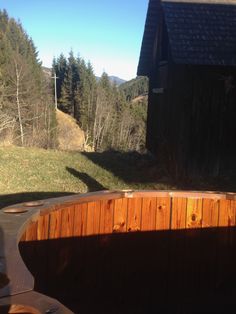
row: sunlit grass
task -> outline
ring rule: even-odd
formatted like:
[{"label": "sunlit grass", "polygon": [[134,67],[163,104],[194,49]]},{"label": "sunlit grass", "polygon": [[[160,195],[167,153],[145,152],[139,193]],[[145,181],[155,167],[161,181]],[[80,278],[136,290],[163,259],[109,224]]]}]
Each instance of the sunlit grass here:
[{"label": "sunlit grass", "polygon": [[24,192],[43,191],[59,192],[63,191],[70,192],[85,192],[89,189],[83,182],[67,171],[67,168],[72,168],[80,172],[84,172],[101,180],[108,185],[111,186],[114,178],[112,174],[94,164],[85,157],[79,153],[73,153],[27,148],[0,148],[0,193],[3,194]]},{"label": "sunlit grass", "polygon": [[[139,182],[140,175],[139,168],[135,165],[133,161],[126,160],[125,154],[121,159],[121,155],[115,153],[111,155],[104,161],[107,167],[96,161],[96,156],[90,159],[90,153],[84,154],[77,152],[65,152],[53,150],[46,150],[34,148],[6,147],[0,148],[0,183],[1,205],[11,203],[24,201],[25,197],[20,195],[24,193],[30,193],[32,199],[37,199],[43,197],[45,192],[62,193],[82,193],[105,189],[136,189],[160,187],[153,183],[146,183],[144,184]],[[134,178],[133,182],[126,182],[123,178],[128,171]],[[113,174],[114,166],[116,171]],[[103,157],[101,154],[100,161]]]},{"label": "sunlit grass", "polygon": [[45,150],[36,148],[0,147],[0,207],[25,201],[60,196],[75,193],[82,193],[107,189],[111,190],[128,189],[178,189],[231,191],[235,191],[235,186],[236,179],[232,180],[204,179],[206,180],[189,180],[185,182],[180,180],[174,181],[169,177],[165,177],[160,174],[160,170],[155,161],[144,155],[136,153],[123,153],[115,152],[93,153],[67,152],[52,150]]}]

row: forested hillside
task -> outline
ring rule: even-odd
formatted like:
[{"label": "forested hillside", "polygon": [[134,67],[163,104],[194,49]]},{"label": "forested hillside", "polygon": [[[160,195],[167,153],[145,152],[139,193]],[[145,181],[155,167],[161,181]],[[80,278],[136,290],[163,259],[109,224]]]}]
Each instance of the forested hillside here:
[{"label": "forested hillside", "polygon": [[52,70],[42,67],[38,58],[38,54],[32,39],[27,35],[20,23],[8,16],[7,12],[3,9],[0,13],[0,144],[12,144],[22,146],[36,146],[45,148],[57,147],[57,125],[54,101],[54,89],[52,75],[57,74],[57,96],[59,109],[70,115],[75,119],[85,135],[85,145],[95,151],[103,151],[109,149],[121,150],[125,151],[134,150],[141,151],[145,145],[145,136],[147,103],[146,99],[134,103],[131,99],[147,92],[147,79],[139,78],[124,83],[119,86],[104,72],[99,80],[97,80],[91,63],[80,57],[76,57],[71,50],[67,59],[63,54],[53,60]]},{"label": "forested hillside", "polygon": [[[103,73],[101,78],[97,80],[94,74],[91,63],[86,63],[81,57],[75,57],[72,50],[67,59],[62,53],[58,58],[53,61],[53,72],[58,76],[57,85],[57,93],[59,109],[71,115],[76,119],[86,135],[86,144],[90,145],[96,151],[100,151],[108,149],[125,150],[139,150],[144,147],[145,137],[146,113],[146,102],[142,102],[133,104],[131,101],[133,96],[127,97],[125,90],[120,88],[114,83],[112,83],[107,74]],[[138,95],[138,89],[131,95]],[[144,88],[140,89],[143,93]]]},{"label": "forested hillside", "polygon": [[123,91],[124,94],[126,98],[126,100],[130,101],[141,95],[143,96],[147,95],[148,91],[148,78],[146,77],[138,77],[135,79],[133,79],[124,83],[119,86],[120,90]]},{"label": "forested hillside", "polygon": [[14,144],[25,146],[53,147],[55,143],[55,111],[52,105],[51,94],[49,87],[45,80],[41,65],[37,58],[37,52],[32,39],[28,37],[21,24],[8,16],[7,11],[0,11],[0,139],[1,143]]}]

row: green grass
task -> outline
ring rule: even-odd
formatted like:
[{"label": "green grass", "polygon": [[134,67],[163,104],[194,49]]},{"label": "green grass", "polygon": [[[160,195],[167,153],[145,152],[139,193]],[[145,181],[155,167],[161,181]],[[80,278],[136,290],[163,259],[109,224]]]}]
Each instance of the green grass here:
[{"label": "green grass", "polygon": [[[117,181],[112,174],[98,166],[79,153],[74,153],[27,148],[0,148],[0,175],[1,179],[0,184],[0,193],[3,194],[25,192],[45,191],[50,192],[85,192],[89,189],[83,182],[67,171],[67,168],[75,169],[79,172],[86,173],[102,181],[108,185],[114,187],[113,181]],[[121,182],[118,183],[122,186]]]},{"label": "green grass", "polygon": [[0,147],[0,208],[9,205],[26,201],[56,197],[76,193],[82,193],[101,190],[138,189],[166,189],[232,191],[236,191],[236,177],[228,178],[190,178],[186,179],[180,178],[173,180],[170,175],[166,175],[160,168],[155,161],[146,155],[135,153],[125,153],[110,151],[99,153],[95,152],[91,153],[67,152],[52,150],[46,150],[34,148],[6,147]]},{"label": "green grass", "polygon": [[94,153],[65,152],[53,150],[46,150],[34,148],[6,147],[1,147],[0,152],[0,208],[7,205],[29,200],[51,197],[73,193],[84,193],[89,191],[93,191],[107,189],[123,189],[164,188],[168,186],[155,183],[147,180],[143,180],[144,174],[141,169],[143,166],[143,158],[138,154],[123,154],[115,152]]}]

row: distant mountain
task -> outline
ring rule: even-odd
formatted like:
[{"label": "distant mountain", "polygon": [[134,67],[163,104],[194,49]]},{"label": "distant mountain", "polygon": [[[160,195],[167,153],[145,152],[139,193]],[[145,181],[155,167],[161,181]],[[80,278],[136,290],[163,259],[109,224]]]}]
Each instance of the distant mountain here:
[{"label": "distant mountain", "polygon": [[[110,81],[110,82],[114,83],[118,86],[119,86],[127,81],[116,76],[108,76]],[[101,80],[100,79],[100,77],[96,76],[97,81]]]},{"label": "distant mountain", "polygon": [[126,82],[127,81],[116,76],[109,76],[110,81],[115,83],[115,84],[119,86],[120,85]]},{"label": "distant mountain", "polygon": [[[126,97],[126,98],[128,101],[139,100],[147,98],[148,90],[148,79],[147,77],[139,76],[135,78],[120,85],[119,88],[123,92]],[[144,97],[142,98],[137,98],[141,96]]]},{"label": "distant mountain", "polygon": [[[118,86],[119,86],[124,83],[127,82],[127,81],[116,76],[108,76],[110,81],[110,82],[114,83]],[[46,77],[49,78],[52,76],[52,69],[47,67],[42,66],[44,67],[42,67],[44,74],[45,72]],[[97,81],[101,80],[100,79],[100,77],[96,76]]]}]

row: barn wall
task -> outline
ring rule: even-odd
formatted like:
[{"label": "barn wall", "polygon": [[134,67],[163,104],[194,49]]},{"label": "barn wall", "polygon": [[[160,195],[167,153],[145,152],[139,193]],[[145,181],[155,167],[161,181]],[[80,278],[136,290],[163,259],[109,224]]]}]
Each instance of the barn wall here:
[{"label": "barn wall", "polygon": [[147,134],[147,148],[157,156],[158,160],[167,170],[176,175],[216,175],[231,174],[235,169],[235,165],[236,151],[234,143],[236,136],[236,91],[235,85],[236,71],[234,68],[201,66],[189,66],[169,64],[168,69],[168,82],[167,87],[162,94],[154,94],[152,91],[154,87],[163,85],[156,69],[150,81],[150,89]]}]

